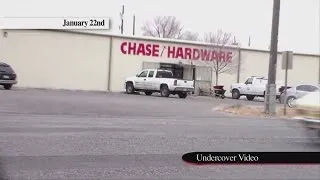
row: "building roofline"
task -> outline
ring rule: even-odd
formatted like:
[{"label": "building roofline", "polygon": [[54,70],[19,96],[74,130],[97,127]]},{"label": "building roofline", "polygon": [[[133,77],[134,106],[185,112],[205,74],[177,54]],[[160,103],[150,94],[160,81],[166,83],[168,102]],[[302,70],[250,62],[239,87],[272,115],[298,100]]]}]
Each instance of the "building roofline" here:
[{"label": "building roofline", "polygon": [[[268,53],[271,51],[267,50],[264,50],[252,48],[241,48],[241,50],[248,51],[259,52]],[[316,54],[302,53],[294,53],[294,55],[303,56],[307,56],[316,57],[320,58],[320,54]],[[282,52],[278,52],[278,54],[282,54]]]},{"label": "building roofline", "polygon": [[[119,38],[129,39],[136,40],[155,41],[167,43],[181,44],[197,46],[208,46],[213,44],[202,42],[190,41],[186,40],[182,40],[163,38],[152,37],[142,36],[135,36],[121,35],[107,32],[101,33],[103,32],[91,32],[87,31],[75,30],[68,30],[60,29],[62,30],[54,29],[49,29],[41,31],[50,31],[63,32],[75,34],[84,34],[96,36],[110,37]],[[244,48],[240,47],[240,50],[246,51],[257,52],[267,53],[271,52],[269,50],[265,50],[252,48]],[[303,56],[307,56],[316,57],[320,58],[320,54],[297,53],[294,53],[294,55]],[[234,49],[239,48],[236,46],[226,46],[224,47]],[[282,52],[278,52],[279,55]]]}]

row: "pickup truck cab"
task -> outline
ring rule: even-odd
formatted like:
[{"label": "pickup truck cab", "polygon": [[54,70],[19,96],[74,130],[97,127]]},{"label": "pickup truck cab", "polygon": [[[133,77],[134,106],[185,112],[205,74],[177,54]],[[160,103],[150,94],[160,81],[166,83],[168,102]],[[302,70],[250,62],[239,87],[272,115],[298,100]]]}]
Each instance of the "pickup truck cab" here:
[{"label": "pickup truck cab", "polygon": [[[256,97],[264,97],[265,95],[266,86],[269,80],[261,76],[251,76],[244,82],[246,83],[235,83],[231,85],[230,90],[233,99],[238,99],[242,96],[246,96],[248,100],[252,100]],[[276,85],[277,93],[277,98],[281,97],[280,96],[280,91],[277,91],[280,89],[281,85],[281,83],[277,83]]]},{"label": "pickup truck cab", "polygon": [[176,95],[177,93],[180,98],[186,98],[187,94],[194,91],[194,81],[182,80],[174,78],[172,72],[167,70],[157,69],[144,69],[135,76],[126,78],[124,86],[128,94],[132,94],[136,92],[136,91],[140,92],[144,92],[146,95],[150,95],[155,92],[159,92],[162,97],[169,97],[170,94]]}]

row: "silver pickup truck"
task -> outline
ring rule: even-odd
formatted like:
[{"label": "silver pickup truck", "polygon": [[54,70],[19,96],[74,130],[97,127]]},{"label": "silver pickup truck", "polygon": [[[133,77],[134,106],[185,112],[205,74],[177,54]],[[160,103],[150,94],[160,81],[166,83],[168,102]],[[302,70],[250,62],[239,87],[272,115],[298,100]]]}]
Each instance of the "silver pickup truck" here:
[{"label": "silver pickup truck", "polygon": [[308,131],[315,135],[316,136],[311,139],[316,140],[316,142],[320,142],[320,90],[316,90],[318,91],[311,92],[304,96],[294,101],[297,112],[299,115],[298,117],[294,117],[294,119],[298,120]]}]

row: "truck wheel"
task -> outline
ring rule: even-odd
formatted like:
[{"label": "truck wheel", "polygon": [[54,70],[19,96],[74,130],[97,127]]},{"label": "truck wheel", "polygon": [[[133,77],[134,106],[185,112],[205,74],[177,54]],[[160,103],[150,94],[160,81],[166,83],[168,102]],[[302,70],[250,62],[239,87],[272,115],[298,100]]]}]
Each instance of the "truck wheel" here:
[{"label": "truck wheel", "polygon": [[256,96],[250,95],[245,96],[247,97],[247,100],[252,101],[255,97]]},{"label": "truck wheel", "polygon": [[232,98],[235,99],[239,99],[240,98],[240,94],[239,90],[235,89],[233,90],[232,91]]},{"label": "truck wheel", "polygon": [[126,93],[131,94],[133,94],[135,91],[133,84],[131,82],[127,82],[129,83],[126,83]]},{"label": "truck wheel", "polygon": [[148,96],[152,95],[152,92],[148,91],[147,91],[144,93]]},{"label": "truck wheel", "polygon": [[183,99],[187,97],[187,93],[183,92],[182,92],[178,94],[179,98],[183,98]]},{"label": "truck wheel", "polygon": [[287,99],[287,103],[290,108],[293,108],[294,106],[294,102],[295,98],[294,97],[290,97]]},{"label": "truck wheel", "polygon": [[4,84],[3,87],[4,85],[4,89],[9,90],[12,88],[12,84]]},{"label": "truck wheel", "polygon": [[167,85],[161,85],[160,92],[161,96],[164,97],[169,97],[170,94],[169,89]]}]

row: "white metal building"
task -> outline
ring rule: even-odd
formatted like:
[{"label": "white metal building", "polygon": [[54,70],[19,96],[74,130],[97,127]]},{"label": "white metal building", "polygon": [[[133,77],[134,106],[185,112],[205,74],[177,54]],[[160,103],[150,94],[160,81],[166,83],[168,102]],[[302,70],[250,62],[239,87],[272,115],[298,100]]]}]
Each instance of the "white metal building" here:
[{"label": "white metal building", "polygon": [[[211,70],[212,63],[219,59],[221,61],[231,61],[237,64],[238,69],[231,74],[224,73],[219,75],[219,84],[225,85],[228,91],[230,84],[238,81],[243,82],[248,76],[257,75],[267,77],[269,57],[269,51],[229,47],[219,51],[208,48],[208,44],[185,41],[175,41],[171,40],[141,37],[132,37],[104,34],[96,34],[85,32],[75,32],[51,30],[0,30],[0,61],[3,61],[11,65],[17,73],[18,77],[18,82],[17,86],[22,87],[85,90],[112,91],[122,91],[125,77],[133,76],[144,68],[165,68],[174,70],[177,77],[196,81],[196,87],[207,88],[215,83],[215,73]],[[288,84],[305,83],[310,83],[315,84],[320,82],[320,55],[294,54],[293,65],[293,70],[289,70],[288,79]],[[281,54],[279,53],[278,59],[277,80],[284,80],[284,72],[281,68]]]}]

